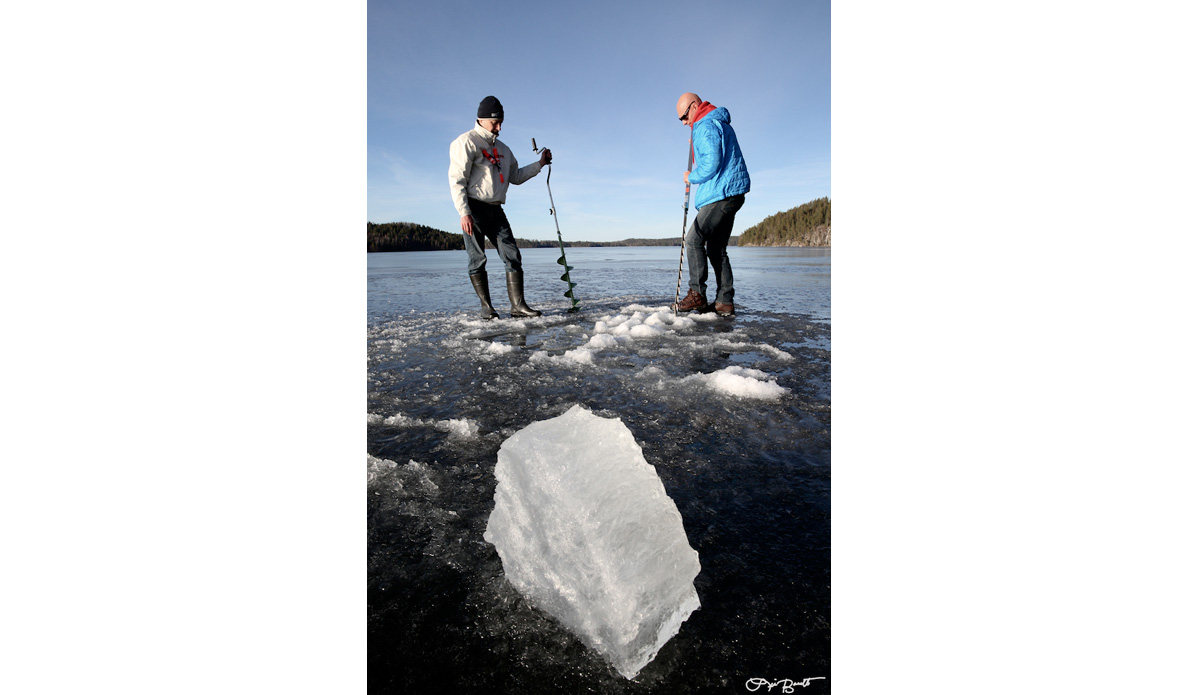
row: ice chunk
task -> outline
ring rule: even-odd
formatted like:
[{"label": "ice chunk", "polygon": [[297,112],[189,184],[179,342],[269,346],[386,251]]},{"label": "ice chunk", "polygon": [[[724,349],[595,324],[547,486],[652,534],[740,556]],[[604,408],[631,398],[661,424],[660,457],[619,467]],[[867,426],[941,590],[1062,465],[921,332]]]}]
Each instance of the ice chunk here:
[{"label": "ice chunk", "polygon": [[368,486],[372,486],[382,480],[397,469],[397,464],[389,460],[376,458],[368,454]]},{"label": "ice chunk", "polygon": [[700,604],[693,582],[700,569],[697,552],[689,545],[678,510],[630,432],[619,419],[604,419],[577,405],[563,415],[528,425],[503,443],[497,456],[495,505],[483,537],[497,548],[507,579],[536,605],[557,619],[611,663],[625,678],[632,679],[658,652]]},{"label": "ice chunk", "polygon": [[447,432],[453,436],[465,438],[474,438],[479,436],[479,423],[469,419],[453,419],[437,421],[431,419],[415,418],[400,413],[390,417],[384,418],[368,414],[368,424],[383,424],[398,427],[430,427]]}]

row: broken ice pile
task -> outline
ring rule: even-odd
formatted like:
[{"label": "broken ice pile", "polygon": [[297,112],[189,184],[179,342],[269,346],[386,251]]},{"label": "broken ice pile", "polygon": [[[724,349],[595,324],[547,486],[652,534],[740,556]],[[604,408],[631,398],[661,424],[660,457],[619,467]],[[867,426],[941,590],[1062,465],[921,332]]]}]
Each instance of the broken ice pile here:
[{"label": "broken ice pile", "polygon": [[557,619],[611,663],[626,679],[632,679],[658,652],[700,604],[693,582],[700,569],[698,554],[689,545],[678,510],[630,432],[619,419],[604,419],[577,405],[563,415],[527,426],[503,443],[497,456],[495,506],[483,537],[497,548],[508,580],[534,604]]}]

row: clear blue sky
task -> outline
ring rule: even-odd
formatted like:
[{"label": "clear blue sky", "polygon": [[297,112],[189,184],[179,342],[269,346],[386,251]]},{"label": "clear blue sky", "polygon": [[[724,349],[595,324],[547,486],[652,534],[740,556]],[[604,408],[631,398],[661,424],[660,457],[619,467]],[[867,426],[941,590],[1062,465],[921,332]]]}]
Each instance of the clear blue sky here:
[{"label": "clear blue sky", "polygon": [[[522,165],[533,161],[531,137],[555,154],[550,183],[564,240],[608,241],[636,237],[664,238],[681,234],[689,131],[674,115],[676,99],[688,90],[729,111],[752,178],[752,190],[736,220],[735,234],[769,216],[831,193],[830,126],[830,2],[786,0],[755,2],[604,2],[428,3],[370,0],[368,7],[368,220],[376,223],[406,221],[457,233],[459,220],[450,200],[447,175],[449,142],[473,126],[476,107],[483,96],[494,95],[504,104],[506,119],[500,136]],[[544,171],[535,179],[509,189],[506,210],[518,238],[554,239]]]}]

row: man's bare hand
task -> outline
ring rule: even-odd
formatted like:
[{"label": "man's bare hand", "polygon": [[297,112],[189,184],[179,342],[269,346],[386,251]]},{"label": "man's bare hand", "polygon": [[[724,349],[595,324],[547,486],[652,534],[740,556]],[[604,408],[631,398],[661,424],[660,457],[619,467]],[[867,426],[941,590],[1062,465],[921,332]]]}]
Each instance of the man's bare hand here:
[{"label": "man's bare hand", "polygon": [[460,223],[462,231],[468,235],[473,235],[474,224],[471,215],[461,216]]}]

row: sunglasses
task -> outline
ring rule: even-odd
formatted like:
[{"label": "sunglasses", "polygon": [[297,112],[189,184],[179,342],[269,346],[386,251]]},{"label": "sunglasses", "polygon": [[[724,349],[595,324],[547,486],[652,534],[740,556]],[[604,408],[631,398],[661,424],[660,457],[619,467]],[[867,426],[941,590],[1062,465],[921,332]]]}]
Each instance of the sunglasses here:
[{"label": "sunglasses", "polygon": [[690,112],[691,106],[696,104],[697,102],[694,101],[689,103],[689,104],[683,115],[679,117],[680,122],[684,122]]}]

